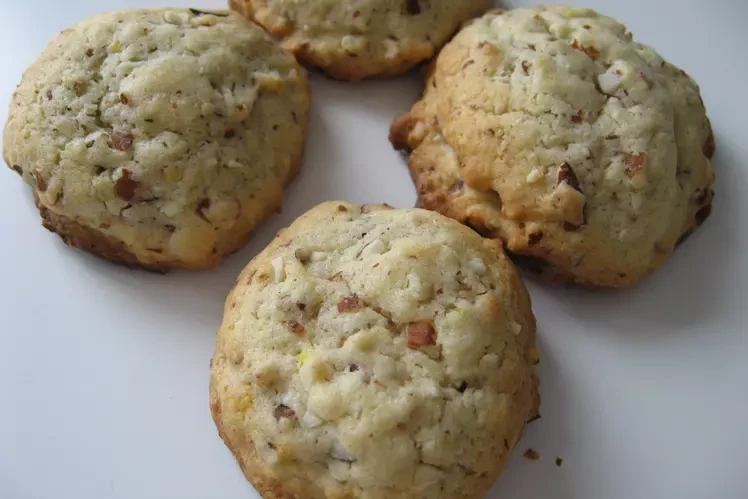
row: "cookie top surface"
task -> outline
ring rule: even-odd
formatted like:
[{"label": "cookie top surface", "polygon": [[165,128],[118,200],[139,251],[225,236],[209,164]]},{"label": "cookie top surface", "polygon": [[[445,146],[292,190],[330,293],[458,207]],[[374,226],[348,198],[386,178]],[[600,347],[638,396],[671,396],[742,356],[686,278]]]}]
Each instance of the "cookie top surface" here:
[{"label": "cookie top surface", "polygon": [[35,186],[42,206],[124,243],[143,260],[175,262],[188,266],[214,262],[219,255],[234,248],[266,213],[279,207],[283,186],[295,175],[303,149],[309,93],[303,70],[258,26],[230,11],[206,12],[190,9],[167,8],[126,10],[97,15],[59,33],[25,74],[12,99],[4,136],[4,159]]},{"label": "cookie top surface", "polygon": [[354,2],[339,0],[230,0],[231,7],[254,19],[275,35],[281,37],[284,46],[298,55],[304,62],[321,68],[333,76],[342,79],[358,80],[366,77],[396,74],[406,70],[418,62],[430,58],[458,28],[462,22],[486,10],[491,4],[491,0],[362,0]]},{"label": "cookie top surface", "polygon": [[[424,98],[411,113],[394,122],[392,134],[397,145],[416,150],[422,143],[430,152],[421,151],[411,168],[427,203],[440,205],[485,234],[496,234],[506,240],[508,249],[547,260],[569,279],[592,285],[630,285],[657,266],[671,253],[680,236],[700,221],[697,213],[710,203],[713,172],[708,158],[713,148],[713,138],[696,83],[682,71],[662,59],[652,48],[635,42],[622,24],[588,9],[554,6],[491,12],[463,29],[442,51],[430,73]],[[444,173],[453,158],[459,170],[459,177]],[[447,165],[440,171],[429,170],[423,161]]]},{"label": "cookie top surface", "polygon": [[394,498],[481,497],[494,480],[527,420],[536,414],[538,403],[534,345],[535,325],[527,293],[513,266],[495,241],[484,239],[453,220],[425,210],[395,210],[384,207],[331,202],[315,208],[297,220],[244,269],[227,301],[212,363],[211,408],[221,434],[238,459],[249,479],[266,497],[335,497]]}]

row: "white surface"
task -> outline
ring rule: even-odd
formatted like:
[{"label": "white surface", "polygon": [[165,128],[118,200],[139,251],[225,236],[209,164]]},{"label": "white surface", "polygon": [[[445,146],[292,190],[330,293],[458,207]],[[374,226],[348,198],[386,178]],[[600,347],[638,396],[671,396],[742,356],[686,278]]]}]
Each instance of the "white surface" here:
[{"label": "white surface", "polygon": [[[336,198],[412,207],[415,195],[406,168],[387,141],[388,121],[409,106],[419,91],[418,78],[411,77],[352,86],[314,77],[311,132],[305,169],[289,191],[283,214],[270,220],[247,247],[211,272],[157,275],[123,269],[65,247],[57,237],[41,228],[28,191],[11,170],[0,169],[0,498],[7,499],[198,499],[256,497],[217,435],[208,410],[208,365],[224,297],[241,267],[288,221],[320,201]],[[748,3],[741,0],[704,1],[588,0],[589,5],[625,21],[638,39],[649,43],[700,81],[717,139],[715,212],[663,269],[630,292],[594,292],[529,284],[539,325],[543,418],[531,425],[507,469],[489,498],[576,499],[743,499],[748,497],[748,299],[748,136],[747,69],[746,64]],[[55,32],[98,10],[160,2],[115,0],[101,1],[0,0],[5,21],[0,34],[0,112],[5,113],[9,96],[24,70]],[[528,446],[539,450],[542,459],[533,463],[519,457]],[[202,1],[203,7],[223,7],[222,0]],[[554,466],[556,455],[564,459],[562,468]]]}]

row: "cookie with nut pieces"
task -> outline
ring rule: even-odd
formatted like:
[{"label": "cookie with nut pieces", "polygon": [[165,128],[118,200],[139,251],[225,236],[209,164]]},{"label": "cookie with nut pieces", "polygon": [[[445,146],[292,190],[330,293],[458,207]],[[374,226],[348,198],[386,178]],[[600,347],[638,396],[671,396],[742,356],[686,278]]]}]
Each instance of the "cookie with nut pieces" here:
[{"label": "cookie with nut pieces", "polygon": [[406,71],[416,64],[433,56],[465,20],[483,12],[491,6],[491,0],[360,0],[356,1],[336,0],[229,0],[231,8],[255,20],[280,39],[283,46],[295,54],[305,64],[319,68],[332,77],[344,80],[359,80],[370,77],[395,75]]},{"label": "cookie with nut pieces", "polygon": [[258,26],[230,11],[207,12],[194,9],[167,8],[126,10],[97,15],[59,33],[26,72],[12,98],[4,136],[4,159],[32,187],[45,226],[60,235],[67,243],[116,261],[162,271],[174,268],[198,269],[211,266],[244,243],[255,225],[281,206],[284,186],[294,177],[301,163],[310,95],[305,73],[292,58]]},{"label": "cookie with nut pieces", "polygon": [[549,278],[594,286],[627,287],[658,268],[681,242],[711,211],[714,175],[709,159],[714,151],[714,139],[697,84],[686,73],[663,59],[651,47],[635,42],[623,24],[589,9],[555,6],[491,12],[467,25],[441,52],[430,69],[422,99],[392,123],[390,138],[395,146],[409,153],[409,166],[418,191],[420,206],[438,211],[471,226],[484,236],[500,239],[519,262]]},{"label": "cookie with nut pieces", "polygon": [[327,202],[302,215],[244,268],[227,300],[211,365],[210,404],[220,434],[261,496],[275,499],[380,498],[481,498],[495,480],[528,421],[537,415],[539,400],[536,373],[535,322],[526,291],[513,265],[495,241],[485,239],[461,224],[430,211]]}]

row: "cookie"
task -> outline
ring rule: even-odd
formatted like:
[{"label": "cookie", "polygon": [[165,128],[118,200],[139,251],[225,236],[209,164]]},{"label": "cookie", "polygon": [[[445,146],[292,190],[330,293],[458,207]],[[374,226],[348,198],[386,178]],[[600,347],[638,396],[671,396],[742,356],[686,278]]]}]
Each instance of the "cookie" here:
[{"label": "cookie", "polygon": [[283,190],[299,169],[305,137],[309,98],[307,78],[295,60],[278,46],[260,27],[229,11],[208,12],[191,9],[129,9],[95,16],[59,33],[26,72],[12,98],[4,135],[4,161],[31,185],[45,226],[71,244],[115,261],[163,271],[175,268],[198,269],[211,266],[243,244],[258,223],[281,206]]},{"label": "cookie", "polygon": [[231,8],[255,20],[282,40],[282,45],[295,54],[305,64],[319,68],[334,78],[354,81],[370,77],[396,75],[406,71],[421,61],[431,58],[464,21],[485,11],[491,4],[491,0],[361,0],[354,2],[339,0],[229,0]]},{"label": "cookie", "polygon": [[554,6],[490,12],[463,29],[442,51],[430,68],[423,97],[409,112],[394,120],[389,137],[394,146],[409,153],[409,166],[419,194],[419,205],[459,220],[485,236],[502,240],[507,250],[521,262],[549,279],[592,286],[628,287],[659,267],[689,232],[702,223],[711,211],[714,175],[709,159],[714,151],[714,138],[697,85],[686,73],[661,58],[651,47],[634,42],[630,33],[619,22],[588,9]]},{"label": "cookie", "polygon": [[439,214],[423,210],[329,202],[312,209],[286,229],[244,269],[227,300],[211,367],[210,406],[218,431],[261,496],[274,499],[381,498],[480,498],[495,480],[527,421],[537,416],[539,401],[534,365],[539,359],[534,345],[535,323],[527,292],[500,245]]}]

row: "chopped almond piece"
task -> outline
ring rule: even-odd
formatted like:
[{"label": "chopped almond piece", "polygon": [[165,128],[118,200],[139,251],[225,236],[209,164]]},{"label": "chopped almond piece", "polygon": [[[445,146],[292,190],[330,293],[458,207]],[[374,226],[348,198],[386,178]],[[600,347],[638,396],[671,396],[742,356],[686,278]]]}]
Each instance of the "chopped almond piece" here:
[{"label": "chopped almond piece", "polygon": [[291,418],[295,417],[295,412],[289,407],[283,404],[281,404],[275,407],[274,414],[275,418],[279,420],[282,418]]},{"label": "chopped almond piece", "polygon": [[626,172],[629,177],[633,177],[637,172],[644,168],[646,156],[643,152],[636,153],[627,155],[625,162],[628,167],[626,168]]},{"label": "chopped almond piece", "polygon": [[436,331],[432,321],[428,320],[423,320],[409,324],[407,329],[408,341],[408,346],[411,348],[416,348],[434,345],[436,342]]},{"label": "chopped almond piece", "polygon": [[289,321],[288,325],[291,331],[295,334],[299,335],[303,335],[305,332],[305,327],[301,324],[294,320],[290,320],[292,321]]},{"label": "chopped almond piece", "polygon": [[558,168],[557,175],[557,179],[556,186],[560,185],[561,183],[565,183],[578,192],[582,192],[580,183],[574,171],[571,167],[568,162],[563,162]]},{"label": "chopped almond piece", "polygon": [[133,198],[136,190],[140,183],[131,178],[129,170],[123,168],[122,175],[115,183],[115,191],[118,197],[128,201]]},{"label": "chopped almond piece", "polygon": [[133,135],[116,132],[112,132],[114,133],[109,134],[109,142],[110,146],[118,150],[122,151],[126,151],[130,149],[134,141]]},{"label": "chopped almond piece", "polygon": [[359,297],[355,294],[341,299],[337,305],[338,312],[340,313],[355,312],[361,309],[363,305]]}]

